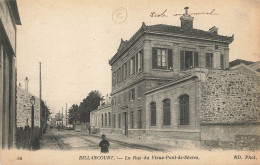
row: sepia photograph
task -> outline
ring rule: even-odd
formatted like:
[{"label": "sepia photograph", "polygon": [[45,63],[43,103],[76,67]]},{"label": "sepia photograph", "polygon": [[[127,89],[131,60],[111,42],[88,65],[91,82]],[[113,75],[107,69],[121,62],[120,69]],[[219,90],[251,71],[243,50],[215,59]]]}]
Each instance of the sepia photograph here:
[{"label": "sepia photograph", "polygon": [[244,165],[260,165],[260,0],[218,0],[165,0],[161,1],[149,0],[96,0],[0,0],[0,165],[47,165],[60,164],[64,165],[79,164],[170,164],[183,165],[194,164],[217,165],[229,164]]}]

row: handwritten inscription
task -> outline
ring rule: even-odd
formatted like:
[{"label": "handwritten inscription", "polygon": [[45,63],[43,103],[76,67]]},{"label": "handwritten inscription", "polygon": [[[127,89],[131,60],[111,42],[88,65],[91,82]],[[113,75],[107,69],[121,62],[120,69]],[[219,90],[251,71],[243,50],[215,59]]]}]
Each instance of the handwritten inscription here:
[{"label": "handwritten inscription", "polygon": [[[177,13],[173,14],[167,14],[167,9],[166,9],[161,12],[157,12],[153,11],[150,13],[150,17],[168,17],[168,15],[173,16],[180,16],[184,14],[175,14]],[[203,12],[189,13],[189,15],[218,15],[215,11],[217,10],[213,9],[209,12]]]}]

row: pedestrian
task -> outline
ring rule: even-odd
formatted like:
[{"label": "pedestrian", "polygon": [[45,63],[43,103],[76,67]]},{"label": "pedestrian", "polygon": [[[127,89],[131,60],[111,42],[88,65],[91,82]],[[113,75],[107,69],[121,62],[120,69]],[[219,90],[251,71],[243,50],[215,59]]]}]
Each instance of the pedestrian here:
[{"label": "pedestrian", "polygon": [[108,149],[109,143],[106,139],[106,137],[103,133],[102,138],[102,139],[99,144],[99,147],[101,147],[101,152],[103,153],[107,153],[110,151]]}]

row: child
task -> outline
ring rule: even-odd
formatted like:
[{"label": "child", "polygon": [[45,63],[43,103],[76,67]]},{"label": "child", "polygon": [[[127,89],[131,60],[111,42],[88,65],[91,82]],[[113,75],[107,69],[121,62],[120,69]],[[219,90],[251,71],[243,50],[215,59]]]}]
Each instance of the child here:
[{"label": "child", "polygon": [[99,144],[99,147],[101,147],[101,152],[103,153],[107,153],[110,151],[108,149],[109,143],[106,139],[106,137],[103,133],[102,138],[102,139]]}]

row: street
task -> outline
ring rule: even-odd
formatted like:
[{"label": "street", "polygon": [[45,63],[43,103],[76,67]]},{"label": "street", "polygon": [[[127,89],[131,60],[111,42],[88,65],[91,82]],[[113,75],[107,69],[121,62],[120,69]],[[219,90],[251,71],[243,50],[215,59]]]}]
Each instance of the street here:
[{"label": "street", "polygon": [[[41,145],[41,149],[62,150],[100,150],[99,145],[99,143],[102,137],[98,137],[94,136],[84,133],[80,132],[76,132],[73,130],[67,131],[69,130],[62,130],[58,131],[58,130],[54,128],[55,129],[47,129],[46,133],[43,136],[42,142]],[[110,145],[109,149],[111,150],[124,149],[124,150],[129,149],[133,149],[150,150],[150,148],[141,148],[136,146],[132,146],[126,143],[111,141],[108,139],[110,143]]]}]

